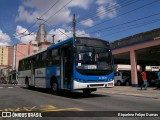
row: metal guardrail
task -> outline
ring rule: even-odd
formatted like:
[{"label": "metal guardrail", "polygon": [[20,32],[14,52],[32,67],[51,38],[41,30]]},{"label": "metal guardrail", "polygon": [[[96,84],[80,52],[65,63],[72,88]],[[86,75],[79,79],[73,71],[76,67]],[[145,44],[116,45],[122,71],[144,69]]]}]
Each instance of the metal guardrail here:
[{"label": "metal guardrail", "polygon": [[150,40],[154,40],[154,38],[160,37],[160,28],[158,28],[153,30],[145,32],[144,32],[137,34],[135,34],[135,35],[120,39],[121,40],[117,40],[111,43],[112,50],[113,49],[114,49],[122,47],[129,45],[136,44],[143,42],[150,41]]}]

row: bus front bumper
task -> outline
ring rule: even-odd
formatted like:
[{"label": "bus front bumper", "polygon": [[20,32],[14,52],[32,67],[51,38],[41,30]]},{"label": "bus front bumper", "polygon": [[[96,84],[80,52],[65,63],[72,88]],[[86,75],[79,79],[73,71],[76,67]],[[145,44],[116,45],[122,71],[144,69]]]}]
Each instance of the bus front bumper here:
[{"label": "bus front bumper", "polygon": [[79,82],[74,80],[73,89],[80,89],[93,88],[100,88],[111,87],[109,88],[114,87],[114,81],[106,82],[90,83],[85,83]]}]

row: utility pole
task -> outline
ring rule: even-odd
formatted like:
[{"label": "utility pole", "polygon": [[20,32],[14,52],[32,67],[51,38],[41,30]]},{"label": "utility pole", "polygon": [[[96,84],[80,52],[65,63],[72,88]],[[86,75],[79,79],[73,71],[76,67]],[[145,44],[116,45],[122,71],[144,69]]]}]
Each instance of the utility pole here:
[{"label": "utility pole", "polygon": [[12,70],[11,81],[12,81],[14,74],[13,70],[14,71],[16,71],[16,78],[13,78],[17,80],[17,72],[18,70],[16,68],[16,57],[17,45],[15,44],[12,49],[13,50],[12,53],[13,53],[12,60]]},{"label": "utility pole", "polygon": [[76,35],[76,18],[74,13],[73,18],[73,36],[75,39]]},{"label": "utility pole", "polygon": [[55,44],[55,43],[54,39],[55,35],[52,35],[53,40],[53,44]]},{"label": "utility pole", "polygon": [[12,63],[12,70],[15,70],[16,68],[16,45],[13,46],[13,50]]}]

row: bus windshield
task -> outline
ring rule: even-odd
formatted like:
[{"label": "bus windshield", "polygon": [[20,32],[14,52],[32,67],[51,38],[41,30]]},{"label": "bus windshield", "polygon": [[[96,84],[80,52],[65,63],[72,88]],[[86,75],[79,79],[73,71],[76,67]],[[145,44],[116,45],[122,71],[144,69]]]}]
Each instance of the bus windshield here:
[{"label": "bus windshield", "polygon": [[[76,67],[79,72],[82,73],[84,72],[84,74],[86,73],[87,75],[87,73],[91,74],[94,72],[92,71],[97,71],[97,73],[95,74],[107,74],[106,70],[107,71],[111,71],[112,69],[112,65],[111,52],[109,48],[92,47],[88,46],[77,46],[77,57],[76,61],[77,61]],[[99,73],[98,72],[99,71]]]}]

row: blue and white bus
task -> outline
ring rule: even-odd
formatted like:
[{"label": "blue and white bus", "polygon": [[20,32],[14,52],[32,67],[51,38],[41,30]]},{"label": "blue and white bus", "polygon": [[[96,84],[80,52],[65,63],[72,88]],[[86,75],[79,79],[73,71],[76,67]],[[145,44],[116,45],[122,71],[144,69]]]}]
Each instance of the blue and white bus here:
[{"label": "blue and white bus", "polygon": [[85,37],[74,37],[63,41],[56,44],[53,44],[46,49],[24,58],[19,61],[18,76],[18,83],[25,84],[28,88],[31,86],[45,88],[50,88],[53,94],[56,94],[60,90],[64,89],[71,90],[81,90],[87,94],[97,90],[97,88],[112,87],[114,86],[114,82],[113,78],[114,76],[113,67],[112,54],[109,42],[102,40],[93,38]]}]

